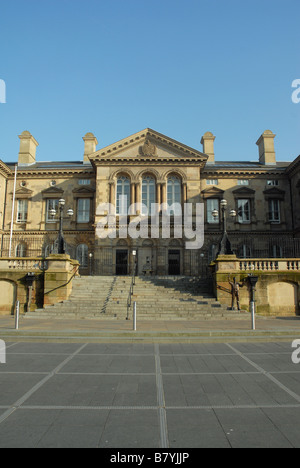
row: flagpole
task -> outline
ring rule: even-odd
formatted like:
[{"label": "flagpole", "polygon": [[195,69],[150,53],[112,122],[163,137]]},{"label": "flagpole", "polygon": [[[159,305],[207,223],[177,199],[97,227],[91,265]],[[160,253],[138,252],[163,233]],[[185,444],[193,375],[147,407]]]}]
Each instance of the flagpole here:
[{"label": "flagpole", "polygon": [[13,228],[14,218],[15,197],[16,191],[17,170],[17,165],[16,163],[15,168],[14,184],[13,195],[12,211],[11,222],[10,234],[9,253],[9,257],[11,257],[12,243]]}]

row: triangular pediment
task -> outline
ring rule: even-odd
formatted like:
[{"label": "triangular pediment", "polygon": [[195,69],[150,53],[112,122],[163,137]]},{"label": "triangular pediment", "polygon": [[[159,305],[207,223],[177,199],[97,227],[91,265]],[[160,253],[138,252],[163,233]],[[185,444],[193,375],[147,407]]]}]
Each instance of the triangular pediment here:
[{"label": "triangular pediment", "polygon": [[207,155],[155,131],[148,128],[131,136],[99,150],[89,156],[90,161],[95,165],[104,163],[125,162],[128,164],[140,162],[180,162],[192,160],[197,163],[205,164],[208,158]]},{"label": "triangular pediment", "polygon": [[215,187],[210,187],[201,191],[202,195],[205,198],[222,198],[224,194],[224,190],[221,190],[220,188],[213,186]]},{"label": "triangular pediment", "polygon": [[263,193],[266,195],[284,195],[285,193],[286,192],[282,190],[275,187],[272,187],[274,188],[266,189]]},{"label": "triangular pediment", "polygon": [[31,196],[33,192],[32,190],[25,188],[27,187],[23,187],[21,188],[17,190],[16,190],[15,194],[17,197],[20,196]]},{"label": "triangular pediment", "polygon": [[85,195],[89,195],[94,194],[95,190],[95,189],[84,187],[80,188],[77,188],[72,191],[75,194],[84,196]]},{"label": "triangular pediment", "polygon": [[236,195],[253,195],[255,194],[255,190],[251,189],[247,187],[243,187],[233,190],[233,193]]},{"label": "triangular pediment", "polygon": [[59,196],[63,194],[64,192],[63,190],[54,186],[52,187],[50,187],[42,191],[42,194],[45,195],[55,195]]}]

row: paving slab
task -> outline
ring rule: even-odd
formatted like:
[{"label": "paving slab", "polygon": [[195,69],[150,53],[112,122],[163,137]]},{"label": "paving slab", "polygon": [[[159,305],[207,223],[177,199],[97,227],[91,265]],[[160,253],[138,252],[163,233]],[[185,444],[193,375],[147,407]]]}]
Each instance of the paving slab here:
[{"label": "paving slab", "polygon": [[7,342],[7,363],[0,365],[0,448],[61,448],[152,449],[162,451],[201,448],[249,448],[265,447],[300,448],[300,364],[293,364],[291,357],[292,350],[290,342],[188,343],[53,343]]}]

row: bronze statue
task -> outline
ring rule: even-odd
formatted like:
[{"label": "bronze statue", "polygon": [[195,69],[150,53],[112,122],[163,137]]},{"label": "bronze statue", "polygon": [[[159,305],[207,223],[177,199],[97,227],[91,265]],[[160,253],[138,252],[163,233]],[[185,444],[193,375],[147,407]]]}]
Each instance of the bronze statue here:
[{"label": "bronze statue", "polygon": [[244,286],[244,284],[242,283],[238,283],[235,276],[233,279],[233,283],[231,280],[230,282],[230,276],[228,276],[229,282],[229,283],[231,286],[232,303],[231,310],[235,310],[234,306],[235,302],[236,299],[237,303],[237,307],[239,311],[241,310],[240,307],[240,297],[239,292],[240,288]]}]

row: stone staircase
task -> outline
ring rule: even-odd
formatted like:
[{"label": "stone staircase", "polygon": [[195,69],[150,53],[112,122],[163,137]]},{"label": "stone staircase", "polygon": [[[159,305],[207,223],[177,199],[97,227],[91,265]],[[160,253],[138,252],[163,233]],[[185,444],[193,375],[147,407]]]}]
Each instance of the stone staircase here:
[{"label": "stone staircase", "polygon": [[55,305],[46,307],[26,314],[26,318],[97,319],[106,320],[124,320],[128,317],[132,319],[133,302],[136,301],[138,320],[181,320],[249,318],[249,314],[242,311],[232,311],[215,300],[212,294],[209,282],[198,278],[188,277],[136,277],[133,291],[131,308],[127,310],[127,304],[132,277],[106,277],[100,276],[98,277],[82,277],[73,279],[73,289],[69,300]]},{"label": "stone staircase", "polygon": [[137,301],[137,315],[139,320],[181,320],[218,319],[249,318],[249,314],[244,311],[232,311],[218,302],[212,294],[212,290],[210,281],[194,277],[159,277],[151,278],[141,277],[136,279],[132,301]]}]

